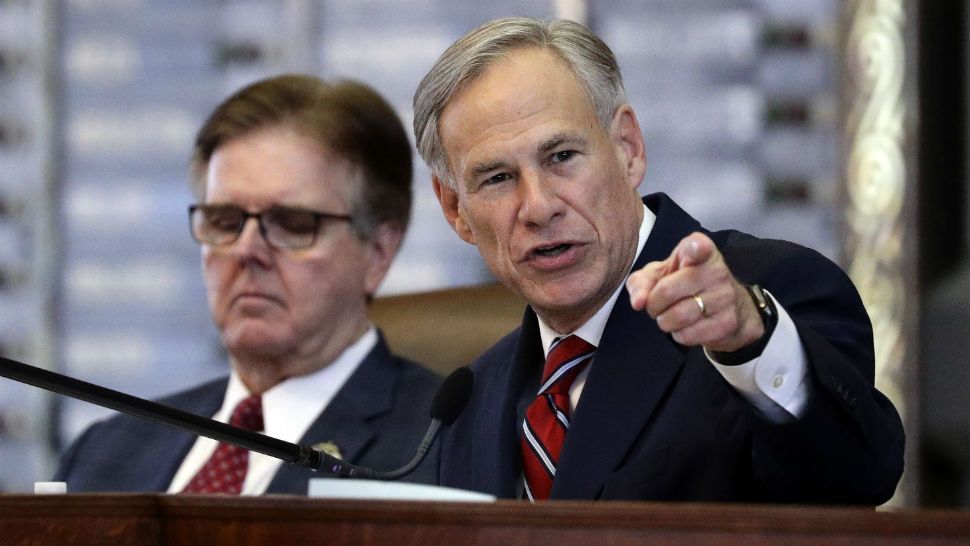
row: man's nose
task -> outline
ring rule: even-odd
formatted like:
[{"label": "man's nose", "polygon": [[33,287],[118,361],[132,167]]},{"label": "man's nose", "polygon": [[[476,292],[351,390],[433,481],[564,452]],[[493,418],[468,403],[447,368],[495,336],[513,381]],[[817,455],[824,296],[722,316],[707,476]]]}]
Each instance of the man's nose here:
[{"label": "man's nose", "polygon": [[245,220],[238,238],[232,245],[232,251],[242,257],[255,257],[261,259],[267,258],[270,250],[269,245],[261,232],[257,217],[250,217]]},{"label": "man's nose", "polygon": [[520,175],[518,190],[520,192],[521,204],[519,211],[519,220],[524,223],[540,227],[544,227],[548,225],[563,212],[564,203],[558,194],[559,189],[551,176],[539,172],[523,171]]}]

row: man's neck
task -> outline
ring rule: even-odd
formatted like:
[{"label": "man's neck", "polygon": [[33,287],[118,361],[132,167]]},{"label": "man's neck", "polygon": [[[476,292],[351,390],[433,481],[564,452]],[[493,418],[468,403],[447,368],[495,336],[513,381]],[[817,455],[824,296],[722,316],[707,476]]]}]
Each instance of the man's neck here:
[{"label": "man's neck", "polygon": [[543,347],[547,350],[553,338],[578,332],[582,338],[593,345],[597,345],[610,315],[627,278],[644,247],[657,217],[642,204],[643,209],[636,242],[619,279],[609,283],[608,290],[598,296],[597,301],[584,307],[585,312],[575,314],[571,317],[562,314],[542,312],[535,310],[539,321],[540,333],[543,339]]},{"label": "man's neck", "polygon": [[278,355],[254,354],[230,354],[230,363],[251,394],[261,394],[289,378],[308,375],[316,372],[331,364],[349,347],[359,340],[370,328],[369,322],[365,320],[355,325],[353,329],[345,330],[339,339],[333,338],[316,350],[301,351],[297,350]]}]

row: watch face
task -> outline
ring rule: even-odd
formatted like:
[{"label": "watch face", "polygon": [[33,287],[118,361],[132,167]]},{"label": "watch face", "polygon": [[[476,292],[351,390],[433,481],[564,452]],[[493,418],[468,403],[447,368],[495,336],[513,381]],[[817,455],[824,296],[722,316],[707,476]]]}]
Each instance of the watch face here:
[{"label": "watch face", "polygon": [[760,314],[770,316],[772,315],[772,310],[767,297],[759,285],[756,284],[747,286],[748,291],[752,298],[754,303]]}]

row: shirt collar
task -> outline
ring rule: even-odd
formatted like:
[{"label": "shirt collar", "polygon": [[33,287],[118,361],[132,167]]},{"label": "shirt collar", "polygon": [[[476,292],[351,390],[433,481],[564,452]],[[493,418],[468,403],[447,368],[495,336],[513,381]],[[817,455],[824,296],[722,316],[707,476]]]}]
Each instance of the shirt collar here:
[{"label": "shirt collar", "polygon": [[[333,362],[319,370],[310,374],[286,379],[263,393],[262,400],[266,435],[294,443],[299,441],[313,422],[326,408],[340,389],[376,345],[379,337],[372,325],[359,339],[345,349]],[[250,394],[236,371],[232,369],[224,402],[216,418],[228,416],[239,402]]]}]

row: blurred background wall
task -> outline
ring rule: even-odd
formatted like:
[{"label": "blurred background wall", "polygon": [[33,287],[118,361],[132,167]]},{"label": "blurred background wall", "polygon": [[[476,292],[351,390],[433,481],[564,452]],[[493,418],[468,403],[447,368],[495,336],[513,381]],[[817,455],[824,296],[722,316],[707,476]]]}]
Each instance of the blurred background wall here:
[{"label": "blurred background wall", "polygon": [[[291,70],[365,81],[385,95],[410,127],[412,90],[452,40],[485,20],[509,14],[572,18],[586,23],[615,50],[648,145],[648,173],[641,192],[666,191],[711,228],[734,227],[762,236],[790,239],[816,249],[854,272],[876,326],[882,387],[904,411],[911,447],[900,505],[970,505],[970,311],[968,162],[967,10],[962,1],[714,0],[232,0],[0,0],[0,354],[140,396],[155,397],[224,372],[227,366],[206,308],[197,249],[188,236],[186,166],[194,133],[207,113],[228,94],[255,79]],[[58,453],[83,427],[107,411],[0,379],[0,491],[22,492],[50,476]],[[417,155],[413,227],[381,293],[396,294],[490,281],[475,249],[458,241],[442,218],[420,159]],[[872,132],[889,138],[893,154],[864,146]],[[866,124],[873,104],[886,109],[890,126]],[[869,161],[854,171],[856,151]]]}]

